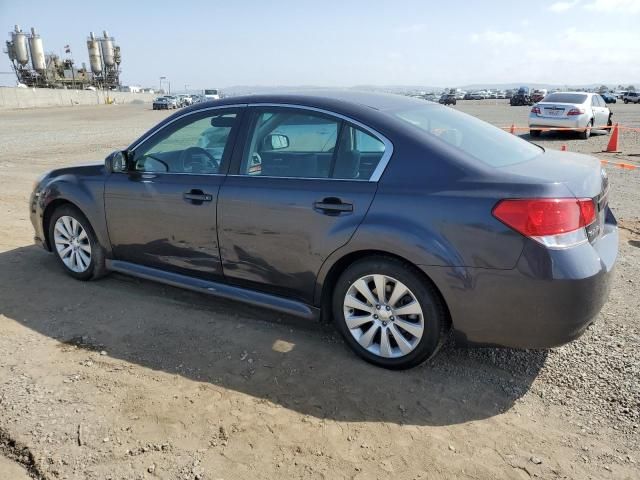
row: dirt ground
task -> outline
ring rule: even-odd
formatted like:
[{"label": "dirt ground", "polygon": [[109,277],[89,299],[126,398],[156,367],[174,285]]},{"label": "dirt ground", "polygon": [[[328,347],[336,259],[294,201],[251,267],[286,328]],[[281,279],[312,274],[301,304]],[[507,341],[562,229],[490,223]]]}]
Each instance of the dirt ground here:
[{"label": "dirt ground", "polygon": [[[56,166],[98,161],[111,151],[125,146],[168,113],[151,111],[147,104],[0,111],[0,478],[13,479],[25,474],[46,479],[262,479],[285,478],[324,479],[530,479],[640,479],[640,294],[640,171],[608,167],[613,189],[611,204],[621,224],[620,256],[611,298],[593,326],[577,342],[551,351],[471,350],[447,345],[433,361],[407,372],[392,372],[375,368],[354,357],[331,327],[310,324],[269,312],[115,274],[96,282],[80,283],[63,274],[52,255],[33,245],[27,202],[35,178]],[[457,108],[499,125],[526,125],[527,108],[488,101],[459,103]],[[569,135],[542,135],[540,145],[589,153],[600,152],[609,138],[600,135],[584,142]],[[623,133],[624,155],[600,158],[639,164],[640,139],[637,133]],[[619,122],[640,127],[640,105],[614,105]]]}]

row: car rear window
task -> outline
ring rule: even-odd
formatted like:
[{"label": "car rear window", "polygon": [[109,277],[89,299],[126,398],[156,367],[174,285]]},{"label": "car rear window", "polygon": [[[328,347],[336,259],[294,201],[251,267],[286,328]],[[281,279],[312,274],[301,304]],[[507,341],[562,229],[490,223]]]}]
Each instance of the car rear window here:
[{"label": "car rear window", "polygon": [[574,93],[553,93],[546,96],[543,100],[544,102],[561,103],[568,103],[581,104],[585,102],[588,96],[584,94]]},{"label": "car rear window", "polygon": [[498,167],[520,163],[533,159],[545,151],[540,147],[519,138],[477,118],[452,109],[433,104],[407,109],[394,110],[387,112],[418,129],[431,138],[435,137],[455,147],[474,158],[489,166]]}]

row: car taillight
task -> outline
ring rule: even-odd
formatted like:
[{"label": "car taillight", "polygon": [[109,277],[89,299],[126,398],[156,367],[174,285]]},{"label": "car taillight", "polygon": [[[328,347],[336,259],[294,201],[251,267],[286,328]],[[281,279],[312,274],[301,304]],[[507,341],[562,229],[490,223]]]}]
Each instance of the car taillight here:
[{"label": "car taillight", "polygon": [[494,208],[492,213],[500,221],[525,236],[533,239],[549,247],[561,248],[570,246],[587,241],[586,227],[595,221],[596,217],[595,205],[592,199],[547,198],[539,199],[509,199],[501,200]]},{"label": "car taillight", "polygon": [[585,110],[580,108],[573,108],[567,112],[567,115],[570,116],[580,115],[585,113]]},{"label": "car taillight", "polygon": [[534,106],[531,110],[531,113],[540,114],[541,114],[541,110],[540,109],[538,106]]}]

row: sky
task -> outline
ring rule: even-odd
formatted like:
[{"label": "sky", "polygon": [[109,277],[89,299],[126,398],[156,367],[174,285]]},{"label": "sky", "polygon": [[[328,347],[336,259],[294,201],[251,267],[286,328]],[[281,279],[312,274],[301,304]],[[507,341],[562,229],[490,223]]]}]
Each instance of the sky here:
[{"label": "sky", "polygon": [[[409,0],[380,1],[376,0],[273,0],[269,1],[247,0],[162,2],[140,0],[91,2],[74,0],[54,1],[0,0],[0,28],[8,34],[16,23],[26,32],[33,26],[42,35],[45,49],[62,55],[64,45],[70,44],[76,64],[87,63],[86,38],[91,30],[101,34],[105,28],[122,49],[122,83],[156,88],[162,75],[172,83],[172,90],[218,88],[242,85],[255,86],[300,86],[415,85],[449,87],[472,84],[545,83],[564,85],[640,83],[640,0],[537,0],[533,3],[510,0],[488,0],[480,2]],[[11,72],[11,65],[5,52],[0,57],[0,72]],[[15,77],[0,73],[0,84],[15,84]]]}]

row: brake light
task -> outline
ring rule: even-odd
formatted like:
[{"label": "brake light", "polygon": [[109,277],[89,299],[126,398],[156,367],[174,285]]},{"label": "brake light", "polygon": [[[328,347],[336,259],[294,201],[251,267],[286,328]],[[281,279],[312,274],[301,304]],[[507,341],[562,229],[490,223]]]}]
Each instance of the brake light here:
[{"label": "brake light", "polygon": [[595,205],[592,199],[548,198],[539,199],[511,199],[501,200],[494,208],[492,213],[497,219],[525,236],[551,247],[564,247],[574,245],[587,240],[586,232],[584,228],[594,222],[596,217]]},{"label": "brake light", "polygon": [[534,106],[531,110],[531,113],[540,114],[541,114],[541,110],[540,109],[538,106]]},{"label": "brake light", "polygon": [[580,115],[585,113],[585,110],[581,108],[573,108],[567,112],[567,115],[570,116]]}]

